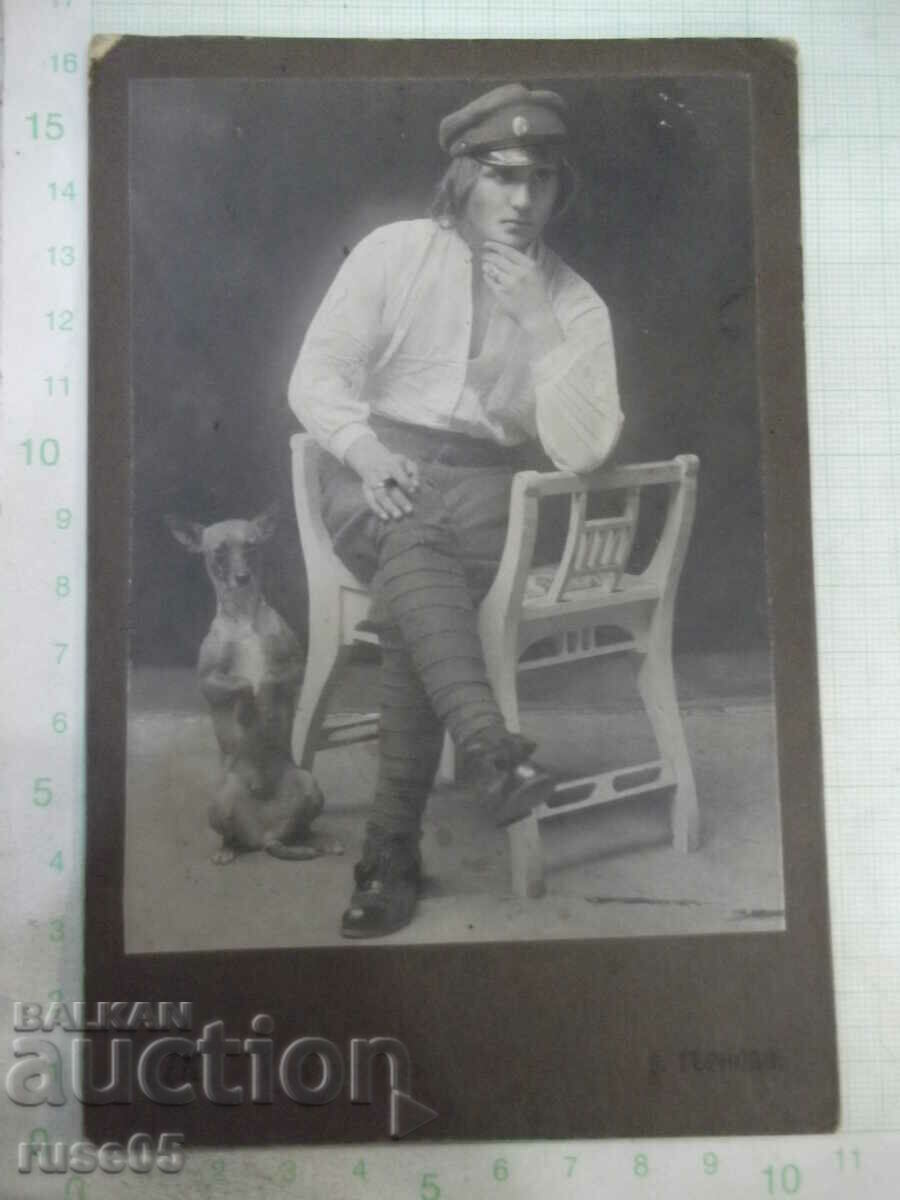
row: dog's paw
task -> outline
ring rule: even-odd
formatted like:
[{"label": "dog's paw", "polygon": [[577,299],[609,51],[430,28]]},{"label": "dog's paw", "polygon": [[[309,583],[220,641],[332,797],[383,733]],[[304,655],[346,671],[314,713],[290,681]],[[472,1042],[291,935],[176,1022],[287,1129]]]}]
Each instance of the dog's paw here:
[{"label": "dog's paw", "polygon": [[330,836],[316,836],[314,843],[321,853],[327,855],[342,855],[345,851],[344,844],[337,839]]},{"label": "dog's paw", "polygon": [[235,852],[232,848],[226,847],[222,847],[211,856],[211,861],[217,865],[225,865],[233,862],[236,856]]}]

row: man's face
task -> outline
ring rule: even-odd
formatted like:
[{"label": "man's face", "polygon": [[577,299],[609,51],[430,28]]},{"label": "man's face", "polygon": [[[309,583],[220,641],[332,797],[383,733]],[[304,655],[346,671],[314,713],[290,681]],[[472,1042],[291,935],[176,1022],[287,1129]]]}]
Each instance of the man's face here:
[{"label": "man's face", "polygon": [[479,243],[490,239],[522,251],[540,236],[553,211],[559,188],[559,179],[556,167],[545,165],[507,166],[480,164],[480,173],[468,195],[464,216],[472,240]]}]

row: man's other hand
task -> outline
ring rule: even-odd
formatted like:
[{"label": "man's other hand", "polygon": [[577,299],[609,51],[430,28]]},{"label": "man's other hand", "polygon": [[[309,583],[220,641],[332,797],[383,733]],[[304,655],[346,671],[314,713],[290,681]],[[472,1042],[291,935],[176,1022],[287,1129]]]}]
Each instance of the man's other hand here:
[{"label": "man's other hand", "polygon": [[413,511],[412,499],[419,487],[419,476],[418,465],[412,460],[402,455],[395,454],[383,445],[374,434],[366,434],[353,441],[344,456],[346,464],[357,473],[362,481],[364,496],[368,505],[381,520],[399,519]]}]

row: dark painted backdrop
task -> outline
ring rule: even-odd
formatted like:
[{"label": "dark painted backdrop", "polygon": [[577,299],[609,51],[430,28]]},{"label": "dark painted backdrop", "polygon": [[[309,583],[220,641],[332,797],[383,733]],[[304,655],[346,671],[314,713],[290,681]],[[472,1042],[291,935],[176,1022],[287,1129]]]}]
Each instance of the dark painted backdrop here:
[{"label": "dark painted backdrop", "polygon": [[[286,385],[305,329],[348,247],[379,223],[424,215],[444,163],[435,135],[440,117],[497,82],[318,83],[258,80],[220,82],[164,80],[131,84],[133,510],[131,653],[135,664],[190,664],[212,615],[212,592],[199,563],[174,543],[162,519],[170,511],[204,522],[253,514],[276,499],[284,516],[267,558],[268,598],[303,635],[306,622],[304,572],[292,512],[288,439],[298,426],[286,405]],[[574,154],[584,181],[579,203],[547,239],[603,296],[611,308],[626,428],[616,458],[633,462],[691,451],[701,458],[698,516],[677,612],[679,648],[746,648],[766,643],[767,621],[754,350],[750,138],[746,87],[739,78],[609,78],[534,82],[561,90],[571,105]]]}]

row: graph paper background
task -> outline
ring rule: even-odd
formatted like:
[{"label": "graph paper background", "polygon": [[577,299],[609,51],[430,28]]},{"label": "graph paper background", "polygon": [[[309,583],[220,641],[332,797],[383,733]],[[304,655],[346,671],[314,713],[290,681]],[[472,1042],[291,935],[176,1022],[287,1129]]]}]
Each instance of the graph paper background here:
[{"label": "graph paper background", "polygon": [[900,348],[896,332],[900,318],[900,4],[895,0],[661,0],[657,3],[619,0],[491,0],[306,2],[200,0],[93,0],[92,23],[97,33],[395,37],[601,38],[628,37],[782,37],[797,42],[800,69],[803,226],[817,600],[829,863],[842,1087],[843,1131],[900,1131],[900,744],[896,729],[900,708],[900,551],[896,515],[900,483],[900,404],[894,394]]}]

